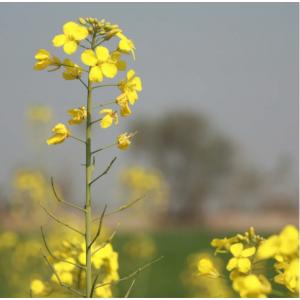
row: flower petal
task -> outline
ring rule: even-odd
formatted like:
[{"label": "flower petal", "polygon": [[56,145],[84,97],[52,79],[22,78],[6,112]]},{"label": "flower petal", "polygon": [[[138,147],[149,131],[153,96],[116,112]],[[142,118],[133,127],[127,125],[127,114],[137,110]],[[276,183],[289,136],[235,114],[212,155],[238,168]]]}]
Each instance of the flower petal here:
[{"label": "flower petal", "polygon": [[109,51],[106,47],[102,46],[98,46],[97,48],[96,46],[96,54],[97,58],[100,62],[104,62],[108,60],[109,56]]},{"label": "flower petal", "polygon": [[244,273],[248,273],[250,271],[251,267],[251,263],[249,259],[247,258],[241,258],[239,259],[238,260],[238,268],[240,272]]},{"label": "flower petal", "polygon": [[53,38],[52,42],[55,47],[60,47],[64,45],[67,41],[66,36],[63,34],[59,34],[61,35],[57,35]]},{"label": "flower petal", "polygon": [[107,114],[107,115],[103,117],[103,118],[100,122],[101,127],[103,128],[107,128],[111,126],[113,122],[113,119],[111,115],[109,114]]},{"label": "flower petal", "polygon": [[231,252],[233,256],[237,257],[240,256],[241,253],[243,249],[243,244],[241,243],[235,243],[237,244],[233,244],[230,248],[230,252]]},{"label": "flower petal", "polygon": [[103,75],[101,70],[100,67],[96,66],[95,66],[91,68],[89,75],[89,79],[93,82],[101,82],[103,79]]},{"label": "flower petal", "polygon": [[75,51],[76,53],[77,47],[77,43],[73,41],[69,41],[65,43],[64,46],[64,51],[65,53],[70,55],[74,53]]},{"label": "flower petal", "polygon": [[94,51],[89,49],[90,50],[85,50],[81,55],[81,59],[84,64],[88,66],[95,66],[97,63],[97,59],[95,54]]},{"label": "flower petal", "polygon": [[241,256],[245,258],[248,257],[253,256],[255,254],[256,250],[256,249],[255,247],[251,247],[246,249],[245,249],[242,251]]},{"label": "flower petal", "polygon": [[227,270],[230,271],[237,267],[237,264],[238,262],[236,258],[231,258],[228,263],[226,267]]},{"label": "flower petal", "polygon": [[109,63],[104,63],[101,65],[101,69],[104,75],[109,78],[114,78],[117,74],[118,70],[115,64]]}]

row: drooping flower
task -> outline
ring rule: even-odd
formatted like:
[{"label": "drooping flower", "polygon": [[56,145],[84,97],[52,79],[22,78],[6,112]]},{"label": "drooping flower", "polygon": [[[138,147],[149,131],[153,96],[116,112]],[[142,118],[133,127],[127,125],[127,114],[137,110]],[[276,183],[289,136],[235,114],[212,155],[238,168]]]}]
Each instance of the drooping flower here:
[{"label": "drooping flower", "polygon": [[113,123],[116,125],[118,124],[118,116],[117,112],[112,110],[113,109],[103,109],[98,113],[103,114],[105,114],[105,116],[101,119],[100,124],[102,128],[106,128],[110,127]]},{"label": "drooping flower", "polygon": [[50,66],[54,66],[59,67],[61,63],[59,59],[55,56],[52,56],[47,50],[43,49],[40,49],[36,52],[35,57],[35,58],[37,61],[34,66],[34,69],[38,71],[43,70]]},{"label": "drooping flower", "polygon": [[63,73],[63,78],[66,80],[72,80],[80,78],[80,77],[82,73],[82,67],[81,67],[73,62],[73,61],[69,59],[65,59],[63,62],[65,69]]},{"label": "drooping flower", "polygon": [[63,27],[63,34],[56,35],[53,39],[52,41],[54,46],[57,47],[63,47],[65,53],[69,54],[69,55],[73,54],[77,50],[79,42],[87,37],[89,33],[88,32],[87,28],[76,23],[71,21],[72,22],[67,22]]},{"label": "drooping flower", "polygon": [[212,261],[210,259],[204,258],[202,259],[200,259],[197,265],[199,273],[202,275],[206,276],[210,278],[216,278],[220,277],[220,275],[218,271],[214,266]]},{"label": "drooping flower", "polygon": [[117,144],[119,149],[123,150],[127,149],[130,144],[131,144],[131,141],[132,137],[136,134],[131,133],[129,134],[126,132],[118,136],[117,140]]},{"label": "drooping flower", "polygon": [[81,123],[86,119],[87,115],[87,111],[85,106],[83,106],[78,108],[72,109],[71,109],[67,112],[73,117],[67,122],[71,125],[79,124]]},{"label": "drooping flower", "polygon": [[255,247],[252,247],[244,249],[244,247],[242,243],[235,243],[237,244],[233,244],[230,248],[230,251],[234,257],[230,259],[226,267],[228,271],[230,271],[234,269],[238,269],[241,273],[246,273],[250,271],[251,267],[251,262],[249,258],[250,257],[254,255],[256,250]]},{"label": "drooping flower", "polygon": [[44,283],[40,280],[38,279],[36,279],[31,282],[30,289],[33,295],[36,296],[40,295],[45,291],[45,287]]},{"label": "drooping flower", "polygon": [[118,32],[117,34],[116,32],[116,37],[117,35],[120,39],[118,46],[119,51],[120,51],[127,54],[130,52],[135,60],[135,51],[134,53],[135,47],[134,42],[126,37],[122,32]]},{"label": "drooping flower", "polygon": [[135,71],[132,69],[127,72],[127,74],[126,79],[122,80],[119,84],[119,88],[122,93],[125,94],[128,99],[129,103],[133,106],[138,98],[138,92],[142,91],[142,83],[140,77],[136,76],[135,75]]},{"label": "drooping flower", "polygon": [[109,51],[106,47],[98,46],[94,51],[90,49],[83,51],[81,58],[82,62],[86,65],[92,67],[89,73],[89,77],[90,81],[95,82],[101,82],[104,76],[108,78],[113,78],[117,75],[118,69],[118,60],[110,55]]},{"label": "drooping flower", "polygon": [[128,99],[125,93],[124,93],[116,97],[116,102],[119,106],[120,108],[120,112],[121,116],[125,117],[130,115],[131,114],[131,110],[130,108]]},{"label": "drooping flower", "polygon": [[62,123],[58,123],[52,130],[52,132],[55,134],[47,140],[47,144],[50,145],[58,144],[63,142],[64,140],[70,136],[70,132],[68,128],[63,124]]},{"label": "drooping flower", "polygon": [[271,286],[269,282],[266,278],[266,277],[262,275],[258,275],[250,274],[251,275],[243,276],[239,276],[234,279],[233,284],[233,289],[238,292],[242,298],[266,298],[269,293],[271,293]]}]

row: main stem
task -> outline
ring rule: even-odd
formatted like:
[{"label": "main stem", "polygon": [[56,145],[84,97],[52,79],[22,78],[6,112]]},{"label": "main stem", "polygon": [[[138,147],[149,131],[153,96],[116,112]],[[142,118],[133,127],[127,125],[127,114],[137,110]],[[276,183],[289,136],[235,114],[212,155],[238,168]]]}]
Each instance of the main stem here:
[{"label": "main stem", "polygon": [[91,190],[90,183],[92,179],[92,161],[91,156],[92,158],[91,149],[91,119],[92,97],[92,89],[90,80],[88,81],[87,96],[87,109],[86,132],[86,192],[85,215],[85,231],[86,253],[86,297],[90,297],[92,285],[92,275],[91,252],[91,246],[90,248],[92,230],[91,228],[92,224],[91,203]]}]

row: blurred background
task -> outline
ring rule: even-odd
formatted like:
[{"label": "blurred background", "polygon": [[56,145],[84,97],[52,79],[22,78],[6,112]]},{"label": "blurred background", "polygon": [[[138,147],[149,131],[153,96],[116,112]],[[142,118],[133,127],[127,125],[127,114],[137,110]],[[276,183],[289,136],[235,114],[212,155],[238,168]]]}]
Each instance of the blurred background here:
[{"label": "blurred background", "polygon": [[[61,228],[49,219],[37,203],[42,202],[58,215],[76,224],[82,224],[80,216],[57,203],[51,190],[50,177],[54,177],[56,187],[64,198],[79,204],[83,204],[84,194],[84,148],[71,140],[54,147],[47,146],[45,142],[53,125],[59,121],[67,122],[67,109],[84,105],[84,91],[77,81],[65,82],[57,73],[33,72],[34,54],[41,47],[62,58],[62,52],[51,45],[52,38],[66,21],[88,16],[102,18],[119,25],[128,36],[134,40],[137,50],[136,61],[128,63],[143,80],[143,89],[130,117],[122,119],[120,126],[106,130],[94,130],[94,148],[110,144],[121,130],[139,131],[129,151],[107,150],[97,156],[96,173],[103,170],[115,154],[119,158],[109,174],[94,187],[94,215],[99,216],[105,203],[112,210],[141,196],[146,197],[125,211],[105,219],[106,234],[118,228],[113,244],[120,256],[120,273],[125,274],[155,257],[164,255],[164,259],[141,274],[131,296],[136,297],[187,297],[232,296],[224,282],[214,281],[223,286],[224,295],[212,295],[216,285],[196,281],[188,275],[194,259],[210,251],[210,240],[214,237],[228,236],[233,232],[243,232],[253,225],[261,235],[277,231],[286,224],[298,225],[298,148],[299,16],[297,3],[223,3],[166,4],[158,3],[50,3],[40,4],[0,3],[1,68],[0,77],[2,105],[0,123],[1,140],[0,201],[0,297],[27,297],[30,280],[39,274],[47,275],[47,267],[43,265],[40,253],[41,243],[39,226],[44,225],[54,243],[61,240]],[[117,91],[97,91],[95,102],[102,103],[116,96]],[[123,295],[127,286],[125,282],[116,288],[115,295]],[[83,136],[83,128],[77,128],[76,136]]]}]

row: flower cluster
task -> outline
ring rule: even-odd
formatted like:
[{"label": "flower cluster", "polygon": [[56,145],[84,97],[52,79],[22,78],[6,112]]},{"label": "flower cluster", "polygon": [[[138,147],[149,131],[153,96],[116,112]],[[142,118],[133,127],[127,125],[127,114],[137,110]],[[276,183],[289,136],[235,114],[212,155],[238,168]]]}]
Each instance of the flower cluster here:
[{"label": "flower cluster", "polygon": [[[71,241],[63,240],[60,248],[54,252],[55,258],[51,255],[47,258],[52,264],[53,271],[50,277],[50,282],[44,283],[43,280],[36,278],[32,280],[30,289],[33,296],[37,296],[41,297],[50,295],[56,291],[62,284],[69,287],[85,289],[85,272],[83,272],[86,261],[85,250],[86,246],[84,241],[82,242],[75,238],[74,237]],[[109,243],[94,243],[92,247],[92,261],[93,271],[101,280],[94,290],[94,296],[104,298],[112,297],[112,288],[111,284],[119,280],[119,275],[118,271],[119,267],[118,258],[118,254],[113,249],[112,245]]]},{"label": "flower cluster", "polygon": [[[266,239],[256,234],[252,227],[244,234],[238,234],[232,237],[212,240],[211,245],[216,249],[215,254],[229,254],[230,256],[226,266],[226,270],[230,272],[229,277],[232,282],[233,290],[237,292],[241,297],[266,297],[277,292],[274,286],[270,285],[272,281],[278,284],[285,286],[292,295],[298,295],[299,291],[299,233],[297,228],[291,225],[287,225],[278,235],[273,235]],[[198,270],[201,275],[211,278],[216,278],[225,277],[215,267],[210,259],[201,259],[198,263]],[[265,267],[264,262],[269,259],[275,259],[274,269],[277,274],[274,278],[267,278],[263,271]]]},{"label": "flower cluster", "polygon": [[[130,54],[135,58],[135,46],[133,41],[124,34],[118,25],[94,18],[79,18],[78,22],[71,21],[64,24],[62,28],[62,33],[54,36],[52,43],[54,47],[61,48],[68,56],[76,53],[78,49],[82,49],[80,56],[82,64],[76,62],[69,58],[60,59],[45,49],[39,49],[35,55],[36,62],[34,66],[34,70],[42,70],[55,71],[63,67],[62,77],[66,80],[79,80],[90,92],[94,89],[107,86],[113,86],[118,88],[120,92],[113,100],[106,103],[102,103],[97,106],[104,107],[98,113],[102,116],[93,122],[92,117],[92,108],[83,105],[78,108],[73,108],[68,111],[72,118],[68,122],[69,125],[78,125],[85,122],[88,127],[98,121],[103,130],[119,123],[118,110],[109,107],[109,105],[116,105],[119,109],[120,116],[126,117],[132,114],[131,106],[133,106],[138,98],[138,93],[142,91],[142,83],[140,77],[136,76],[133,69],[128,70],[125,78],[116,83],[110,84],[94,85],[108,79],[113,79],[121,72],[126,71],[127,63],[122,56]],[[70,129],[64,123],[58,123],[52,128],[53,136],[48,139],[47,144],[52,145],[62,143],[68,138],[74,138]],[[133,134],[124,133],[118,136],[114,144],[121,150],[127,149],[131,142]],[[118,40],[117,48],[111,50],[102,44],[116,37]]]}]

